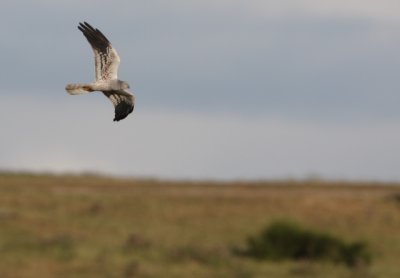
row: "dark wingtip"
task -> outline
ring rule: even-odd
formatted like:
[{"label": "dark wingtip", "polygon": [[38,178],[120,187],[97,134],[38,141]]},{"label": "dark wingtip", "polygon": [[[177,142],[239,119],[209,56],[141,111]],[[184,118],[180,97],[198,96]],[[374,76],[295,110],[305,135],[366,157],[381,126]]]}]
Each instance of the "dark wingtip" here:
[{"label": "dark wingtip", "polygon": [[82,30],[81,29],[81,28],[85,28],[86,26],[85,27],[86,22],[81,23],[83,22],[79,22],[78,29]]},{"label": "dark wingtip", "polygon": [[106,37],[99,29],[95,28],[88,23],[89,22],[84,21],[83,23],[81,22],[79,22],[78,28],[85,36],[89,41],[91,44],[95,41],[102,44],[103,47],[105,47],[109,45],[110,43],[108,39]]},{"label": "dark wingtip", "polygon": [[83,22],[79,22],[79,25],[83,27],[87,27],[85,26],[89,27],[92,27],[88,22],[84,21]]},{"label": "dark wingtip", "polygon": [[115,117],[113,121],[119,121],[126,118],[134,109],[134,106],[132,106],[124,102],[120,102],[115,108]]},{"label": "dark wingtip", "polygon": [[79,22],[78,29],[82,31],[83,32],[85,30],[94,32],[98,29],[93,28],[90,24],[85,21],[82,23],[83,22]]}]

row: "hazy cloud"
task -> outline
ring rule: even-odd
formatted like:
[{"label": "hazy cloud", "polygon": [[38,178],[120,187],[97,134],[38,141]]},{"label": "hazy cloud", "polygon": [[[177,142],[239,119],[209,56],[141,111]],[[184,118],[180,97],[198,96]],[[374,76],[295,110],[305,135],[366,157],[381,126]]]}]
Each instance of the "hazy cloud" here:
[{"label": "hazy cloud", "polygon": [[[61,172],[100,171],[105,173],[144,176],[159,176],[173,178],[218,178],[222,179],[241,178],[283,178],[287,177],[302,178],[315,174],[330,178],[369,179],[391,180],[400,178],[396,167],[400,162],[400,157],[396,155],[400,133],[397,124],[389,122],[385,125],[375,124],[355,126],[351,124],[326,124],[320,125],[274,118],[241,118],[234,115],[218,114],[204,115],[195,113],[158,111],[139,111],[130,119],[116,126],[112,121],[112,108],[100,95],[82,96],[80,101],[66,96],[62,108],[56,98],[46,99],[36,99],[28,98],[26,103],[19,103],[14,100],[2,99],[5,108],[0,115],[3,122],[0,167],[8,169],[31,169],[39,171],[51,170]],[[18,118],[13,118],[14,106],[19,108]],[[13,124],[6,123],[8,117]]]},{"label": "hazy cloud", "polygon": [[[396,147],[399,138],[400,102],[398,75],[400,64],[398,52],[400,44],[400,4],[395,1],[322,1],[312,0],[290,1],[225,1],[124,1],[104,2],[99,6],[97,1],[53,1],[41,0],[22,4],[14,1],[3,1],[0,13],[0,29],[3,39],[0,48],[2,54],[0,109],[2,131],[0,167],[45,170],[98,170],[113,173],[175,177],[260,178],[292,175],[301,177],[313,173],[331,177],[398,179],[399,154]],[[94,77],[92,51],[75,25],[84,19],[101,29],[110,39],[121,55],[120,78],[129,81],[136,94],[137,104],[133,116],[117,124],[111,122],[113,112],[110,104],[101,94],[71,98],[64,91],[65,83],[91,81]]]}]

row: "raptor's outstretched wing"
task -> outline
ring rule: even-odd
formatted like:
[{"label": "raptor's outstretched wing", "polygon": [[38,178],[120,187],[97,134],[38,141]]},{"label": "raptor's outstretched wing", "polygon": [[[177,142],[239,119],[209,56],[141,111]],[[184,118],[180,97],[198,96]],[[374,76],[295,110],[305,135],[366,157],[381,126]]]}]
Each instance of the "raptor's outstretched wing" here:
[{"label": "raptor's outstretched wing", "polygon": [[106,80],[117,79],[118,67],[120,63],[120,59],[118,54],[116,50],[112,46],[110,42],[103,34],[100,30],[94,28],[86,22],[79,24],[78,28],[88,40],[94,52],[95,64],[96,81]]},{"label": "raptor's outstretched wing", "polygon": [[123,119],[125,118],[133,111],[134,107],[134,97],[130,92],[123,90],[119,91],[103,91],[104,95],[110,99],[113,104],[115,108],[115,116],[114,121],[118,121]]}]

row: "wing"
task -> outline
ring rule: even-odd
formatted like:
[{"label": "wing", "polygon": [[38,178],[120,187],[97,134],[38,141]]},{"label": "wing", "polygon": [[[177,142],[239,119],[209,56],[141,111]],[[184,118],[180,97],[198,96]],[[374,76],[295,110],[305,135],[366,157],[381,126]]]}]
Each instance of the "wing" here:
[{"label": "wing", "polygon": [[108,39],[99,30],[94,28],[86,22],[82,23],[79,23],[78,29],[82,32],[90,44],[93,50],[95,59],[95,65],[96,81],[103,80],[117,79],[118,67],[120,63],[120,59],[118,53],[112,46]]},{"label": "wing", "polygon": [[134,95],[129,92],[125,90],[120,90],[122,91],[103,91],[104,95],[110,99],[110,100],[113,104],[115,108],[115,116],[114,121],[118,121],[123,119],[125,118],[133,111],[134,107]]}]

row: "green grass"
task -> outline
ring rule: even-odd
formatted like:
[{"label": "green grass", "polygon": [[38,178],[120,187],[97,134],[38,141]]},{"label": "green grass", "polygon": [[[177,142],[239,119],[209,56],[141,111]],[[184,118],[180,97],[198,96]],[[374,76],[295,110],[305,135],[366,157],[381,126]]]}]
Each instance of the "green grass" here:
[{"label": "green grass", "polygon": [[[0,178],[0,277],[242,277],[400,277],[398,262],[400,255],[400,187],[394,184],[352,183],[312,181],[298,182],[294,181],[213,183],[209,182],[175,182],[169,181],[116,179],[91,175],[75,176],[63,176],[1,173]],[[278,262],[258,260],[237,255],[233,250],[245,248],[249,237],[258,233],[266,226],[280,219],[289,219],[307,227],[338,236],[347,242],[366,241],[372,254],[372,264],[361,268],[349,268],[344,265],[323,261],[316,262],[283,260]]]}]

